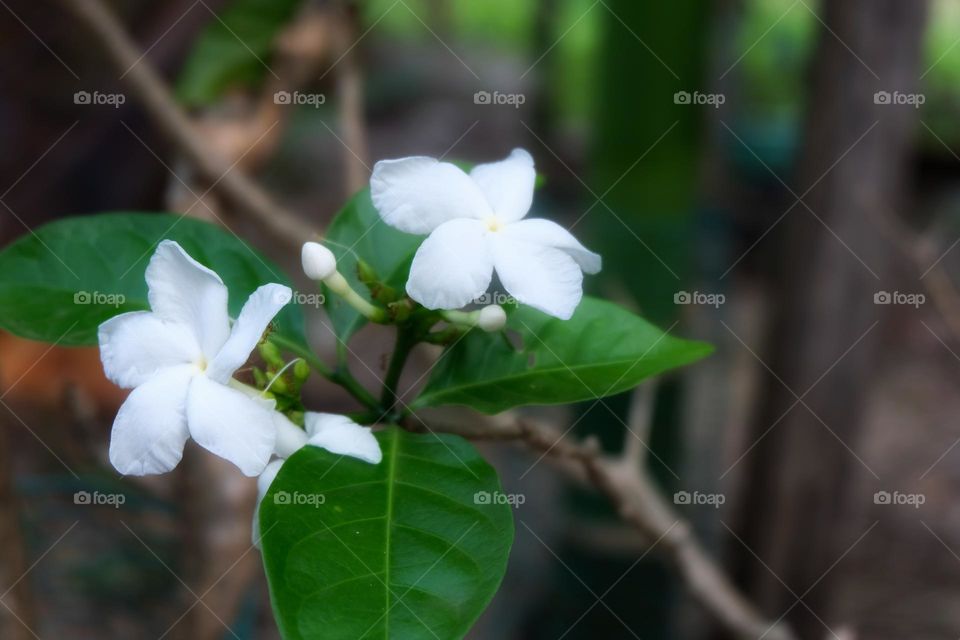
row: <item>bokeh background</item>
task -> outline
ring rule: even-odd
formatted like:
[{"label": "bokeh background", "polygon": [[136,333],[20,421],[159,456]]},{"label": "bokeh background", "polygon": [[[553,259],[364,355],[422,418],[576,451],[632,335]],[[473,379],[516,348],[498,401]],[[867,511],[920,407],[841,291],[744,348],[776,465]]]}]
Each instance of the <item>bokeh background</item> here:
[{"label": "bokeh background", "polygon": [[[105,42],[69,9],[87,0],[42,3],[0,0],[0,243],[60,217],[113,210],[179,211],[224,224],[297,275],[299,248],[274,239],[200,175],[130,86],[131,75],[152,67],[188,113],[205,148],[257,182],[321,231],[378,159],[423,154],[470,162],[493,161],[519,145],[532,152],[543,180],[533,212],[562,222],[606,261],[588,288],[636,310],[670,332],[713,342],[714,356],[658,383],[648,465],[666,496],[709,496],[708,503],[675,505],[719,564],[771,620],[785,619],[801,638],[950,639],[960,636],[960,395],[960,296],[955,285],[960,263],[960,4],[955,0],[735,0],[668,2],[648,0],[182,0],[110,3],[143,58],[121,70],[106,53]],[[276,639],[258,553],[248,544],[254,486],[234,469],[192,447],[175,473],[155,478],[121,479],[105,460],[110,426],[123,394],[103,378],[96,351],[38,344],[0,336],[0,638]],[[597,495],[569,485],[546,461],[510,445],[483,446],[509,492],[524,494],[509,573],[471,638],[728,638],[695,602],[650,541],[635,536]],[[582,436],[594,434],[612,451],[623,444],[628,397],[615,397],[577,407],[535,411]],[[373,386],[390,336],[369,327],[354,344],[354,371]],[[337,412],[353,408],[336,388],[313,381],[308,404]],[[335,342],[320,312],[311,313],[311,335],[322,354],[332,354]],[[124,496],[123,505],[78,505],[75,494],[86,490]],[[430,364],[425,351],[411,373],[410,383]]]}]

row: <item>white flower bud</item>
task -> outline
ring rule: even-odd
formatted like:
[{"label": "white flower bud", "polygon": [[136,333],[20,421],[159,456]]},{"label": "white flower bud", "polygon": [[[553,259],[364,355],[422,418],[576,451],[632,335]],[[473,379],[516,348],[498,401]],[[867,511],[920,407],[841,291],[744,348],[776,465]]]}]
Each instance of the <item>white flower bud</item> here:
[{"label": "white flower bud", "polygon": [[336,259],[334,255],[331,251],[321,244],[316,242],[307,242],[303,245],[301,255],[302,261],[302,265],[304,272],[310,280],[320,281],[325,279],[336,273],[337,265]]},{"label": "white flower bud", "polygon": [[489,332],[498,331],[504,327],[506,322],[506,314],[502,307],[498,305],[489,305],[480,309],[477,321],[477,326],[484,331]]}]

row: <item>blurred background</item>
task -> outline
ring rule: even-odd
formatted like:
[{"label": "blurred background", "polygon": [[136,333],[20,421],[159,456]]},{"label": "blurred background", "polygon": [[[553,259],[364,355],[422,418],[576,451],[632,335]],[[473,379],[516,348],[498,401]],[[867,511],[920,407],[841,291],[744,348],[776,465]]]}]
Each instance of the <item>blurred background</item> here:
[{"label": "blurred background", "polygon": [[[139,86],[158,77],[190,119],[197,145],[231,171],[248,174],[310,227],[321,231],[378,159],[424,154],[465,162],[492,162],[519,145],[531,151],[543,180],[532,213],[560,221],[605,259],[604,271],[587,285],[678,335],[710,341],[718,348],[712,357],[660,382],[650,437],[649,470],[710,553],[768,619],[788,621],[799,638],[944,639],[960,637],[960,395],[960,298],[955,287],[960,251],[960,4],[955,0],[723,0],[668,3],[649,0],[187,0],[110,2],[123,31],[103,30],[81,12],[94,0],[41,3],[0,0],[0,204],[0,244],[59,217],[115,210],[180,211],[221,224],[277,260],[303,288],[298,247],[270,233],[176,142],[163,100],[146,109]],[[227,464],[190,446],[178,470],[162,477],[121,479],[105,459],[110,427],[123,393],[104,380],[96,349],[71,349],[0,337],[0,638],[276,639],[259,554],[249,546],[254,484]],[[699,606],[650,541],[637,537],[600,497],[566,483],[547,461],[511,445],[483,445],[508,491],[526,496],[516,511],[517,537],[505,583],[470,638],[729,638]],[[629,397],[615,397],[577,407],[533,411],[582,436],[594,433],[611,452],[623,444]],[[354,372],[373,387],[390,335],[370,327],[351,346]],[[335,387],[314,381],[306,404],[340,412],[355,408]],[[311,338],[326,357],[337,346],[321,312],[310,312]],[[83,492],[121,496],[111,504],[84,504]],[[413,385],[434,354],[424,351],[408,380]]]}]

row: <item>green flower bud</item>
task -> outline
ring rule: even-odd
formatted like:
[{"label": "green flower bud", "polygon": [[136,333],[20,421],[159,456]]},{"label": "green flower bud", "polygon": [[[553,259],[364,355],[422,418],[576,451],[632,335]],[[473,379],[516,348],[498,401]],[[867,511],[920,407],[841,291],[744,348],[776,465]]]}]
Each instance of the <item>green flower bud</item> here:
[{"label": "green flower bud", "polygon": [[259,344],[259,351],[261,356],[268,365],[276,370],[278,370],[284,366],[284,362],[279,348],[271,342],[267,341]]},{"label": "green flower bud", "polygon": [[293,366],[293,374],[295,379],[301,384],[308,379],[310,372],[310,368],[306,361],[299,358]]}]

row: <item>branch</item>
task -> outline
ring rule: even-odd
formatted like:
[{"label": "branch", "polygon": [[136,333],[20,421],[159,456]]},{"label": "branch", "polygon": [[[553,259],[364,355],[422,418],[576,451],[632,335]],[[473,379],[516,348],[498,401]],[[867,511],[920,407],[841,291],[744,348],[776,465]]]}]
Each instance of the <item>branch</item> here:
[{"label": "branch", "polygon": [[265,191],[210,150],[187,114],[177,103],[166,85],[115,17],[100,0],[62,0],[93,33],[96,41],[116,66],[128,79],[132,88],[156,124],[221,195],[280,239],[296,246],[316,235],[316,231],[297,216],[274,201]]},{"label": "branch", "polygon": [[547,454],[571,478],[589,484],[607,496],[622,519],[650,540],[674,565],[696,600],[716,617],[727,630],[745,639],[763,637],[772,640],[795,640],[794,634],[784,623],[768,621],[737,589],[695,538],[688,523],[680,517],[664,499],[653,482],[635,461],[634,453],[619,457],[604,456],[595,440],[578,441],[558,434],[556,430],[538,421],[509,414],[483,418],[481,423],[459,420],[438,425],[436,431],[457,434],[469,439],[490,440],[518,440],[534,451]]}]

